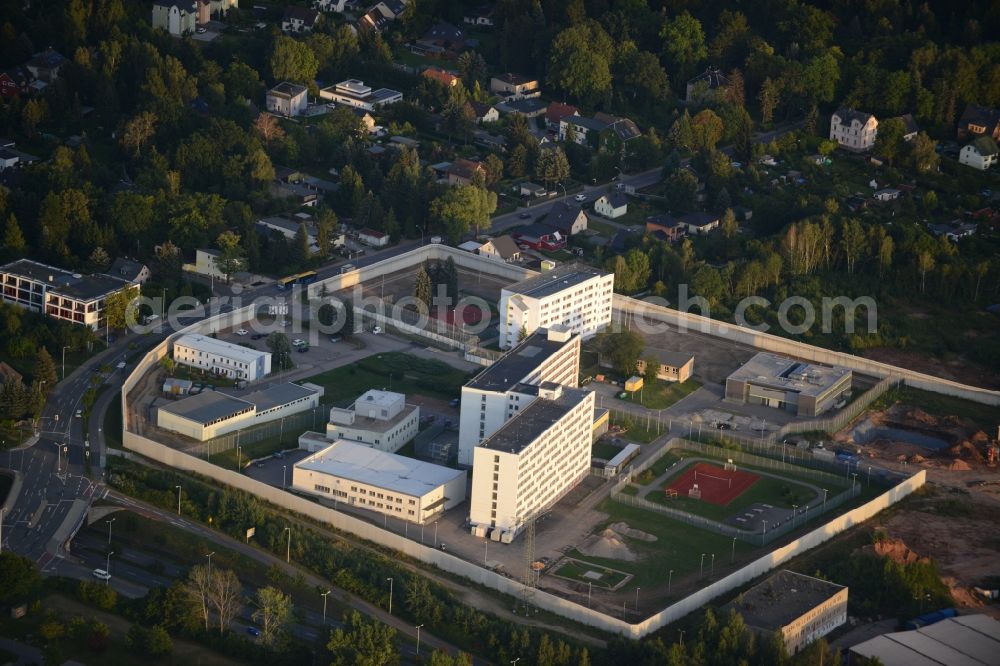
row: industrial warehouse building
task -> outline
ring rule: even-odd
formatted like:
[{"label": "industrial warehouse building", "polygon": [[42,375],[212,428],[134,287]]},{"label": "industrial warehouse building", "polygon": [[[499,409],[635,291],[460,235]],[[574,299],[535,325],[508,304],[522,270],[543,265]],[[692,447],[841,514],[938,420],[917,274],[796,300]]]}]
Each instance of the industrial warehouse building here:
[{"label": "industrial warehouse building", "polygon": [[377,450],[362,444],[339,440],[305,458],[294,466],[292,478],[293,489],[420,524],[433,521],[445,511],[463,502],[466,496],[467,475],[465,471],[453,469]]},{"label": "industrial warehouse building", "polygon": [[156,422],[159,427],[202,441],[249,427],[276,420],[304,411],[317,408],[325,389],[313,384],[284,383],[237,397],[218,391],[206,390],[199,394],[161,405],[157,409]]},{"label": "industrial warehouse building", "polygon": [[971,666],[995,666],[1000,663],[1000,622],[986,615],[978,614],[953,617],[914,630],[884,634],[849,648],[851,655],[879,661],[884,666],[933,666],[959,664]]},{"label": "industrial warehouse building", "polygon": [[462,389],[459,434],[458,465],[473,465],[473,450],[478,444],[491,435],[535,398],[538,385],[545,381],[575,388],[579,383],[580,336],[571,334],[566,327],[555,326],[535,331],[514,348],[465,384]]},{"label": "industrial warehouse building", "polygon": [[469,521],[474,535],[504,542],[511,542],[527,521],[539,516],[574,487],[590,472],[595,395],[590,391],[545,383],[536,387],[530,401],[500,428],[474,449],[473,476]]},{"label": "industrial warehouse building", "polygon": [[852,370],[842,367],[813,364],[770,353],[762,352],[757,354],[726,379],[725,400],[742,404],[759,404],[782,409],[796,415],[810,417],[819,415],[831,408],[839,400],[852,390]]},{"label": "industrial warehouse building", "polygon": [[261,351],[209,337],[195,334],[181,335],[173,344],[173,360],[178,363],[208,371],[216,375],[249,381],[255,381],[271,373],[271,352]]},{"label": "industrial warehouse building", "polygon": [[530,334],[539,328],[548,328],[559,325],[587,340],[611,322],[614,274],[581,264],[571,263],[503,288],[499,302],[500,326],[500,347],[506,349],[514,347],[523,336]]},{"label": "industrial warehouse building", "polygon": [[781,631],[788,654],[794,655],[810,643],[822,637],[847,621],[848,588],[831,582],[783,569],[740,595],[732,602],[725,606],[724,610],[732,609],[741,614],[747,626],[763,636]]},{"label": "industrial warehouse building", "polygon": [[373,389],[360,396],[350,408],[331,408],[326,429],[328,440],[345,439],[363,443],[379,450],[394,453],[415,437],[419,430],[420,407],[412,405],[406,405],[404,394]]}]

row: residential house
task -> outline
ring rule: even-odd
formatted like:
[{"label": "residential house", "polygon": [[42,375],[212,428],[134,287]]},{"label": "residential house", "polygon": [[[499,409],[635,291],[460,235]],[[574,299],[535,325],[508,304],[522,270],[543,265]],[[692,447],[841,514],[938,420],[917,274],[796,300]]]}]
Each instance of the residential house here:
[{"label": "residential house", "polygon": [[686,227],[681,224],[676,218],[668,214],[661,214],[648,217],[646,223],[646,232],[651,234],[661,240],[672,242],[676,242],[683,238],[686,234]]},{"label": "residential house", "polygon": [[498,122],[499,118],[499,113],[495,107],[489,104],[469,100],[468,105],[477,124]]},{"label": "residential house", "polygon": [[459,158],[454,161],[447,169],[448,184],[453,186],[458,185],[470,185],[478,173],[485,178],[486,172],[484,165],[480,162]]},{"label": "residential house", "polygon": [[564,117],[571,116],[579,116],[579,111],[575,106],[559,102],[550,102],[546,110],[545,116],[547,128],[553,132],[558,133],[560,129],[560,122]]},{"label": "residential house", "polygon": [[60,53],[49,47],[44,51],[34,54],[25,64],[25,66],[34,79],[48,84],[52,83],[59,77],[60,71],[69,61]]},{"label": "residential house", "polygon": [[947,224],[936,224],[930,226],[930,231],[936,236],[944,236],[953,242],[957,242],[961,239],[973,236],[976,232],[978,228],[978,224],[967,222],[961,222],[959,219]]},{"label": "residential house", "polygon": [[363,30],[369,30],[380,33],[387,29],[391,22],[378,8],[373,7],[360,18],[357,23],[358,27]]},{"label": "residential house", "polygon": [[419,41],[421,44],[430,45],[437,47],[445,52],[456,51],[464,46],[466,38],[464,31],[460,28],[445,22],[441,22],[434,25],[423,35]]},{"label": "residential house", "polygon": [[388,234],[367,228],[364,228],[358,231],[358,237],[359,241],[372,247],[384,247],[389,244],[390,238]]},{"label": "residential house", "polygon": [[283,32],[290,34],[296,34],[311,33],[316,26],[321,16],[319,12],[313,9],[295,5],[290,5],[286,7],[282,20],[281,28]]},{"label": "residential house", "polygon": [[514,73],[506,73],[501,75],[492,77],[490,83],[490,92],[508,98],[519,99],[525,97],[535,97],[540,96],[541,92],[538,80],[530,78]]},{"label": "residential house", "polygon": [[320,199],[319,195],[313,190],[298,182],[284,182],[276,179],[269,184],[269,194],[273,197],[283,199],[289,199],[293,205],[301,207],[315,207]]},{"label": "residential house", "polygon": [[546,225],[536,223],[513,231],[512,236],[517,243],[535,250],[556,251],[566,248],[567,240],[560,232]]},{"label": "residential house", "polygon": [[197,21],[197,7],[194,0],[155,0],[152,9],[152,27],[156,29],[160,28],[168,32],[171,36],[178,37],[195,32]]},{"label": "residential house", "polygon": [[238,8],[239,0],[206,0],[209,8],[210,15],[213,17],[225,17],[231,9]]},{"label": "residential house", "polygon": [[494,20],[494,6],[486,5],[472,10],[467,10],[463,17],[463,23],[477,27],[492,27],[495,25]]},{"label": "residential house", "polygon": [[998,147],[996,141],[990,136],[982,135],[963,147],[960,152],[959,157],[959,163],[981,170],[986,170],[996,163],[998,158]]},{"label": "residential house", "polygon": [[588,219],[586,214],[581,208],[562,202],[557,202],[551,207],[544,221],[545,225],[557,230],[564,236],[568,237],[579,233],[587,229]]},{"label": "residential house", "polygon": [[308,88],[302,85],[286,82],[282,82],[266,92],[266,108],[268,112],[290,117],[298,116],[308,107]]},{"label": "residential house", "polygon": [[366,110],[358,108],[352,108],[352,110],[359,119],[363,129],[368,134],[373,134],[376,130],[376,122],[374,117]]},{"label": "residential house", "polygon": [[884,188],[876,191],[873,196],[877,201],[886,202],[897,200],[901,194],[900,190],[893,188]]},{"label": "residential house", "polygon": [[633,121],[627,118],[615,116],[601,112],[594,113],[594,118],[599,121],[606,123],[605,133],[616,138],[623,143],[642,135],[641,131]]},{"label": "residential house", "polygon": [[562,117],[559,126],[559,140],[564,141],[572,140],[581,145],[588,145],[596,149],[599,145],[601,132],[608,128],[606,123],[591,117],[576,115]]},{"label": "residential house", "polygon": [[391,21],[399,18],[408,4],[402,0],[382,0],[373,8],[380,12],[386,19]]},{"label": "residential house", "polygon": [[678,216],[678,220],[685,228],[688,234],[693,234],[697,235],[706,234],[718,228],[720,224],[720,216],[713,213],[701,212],[695,211]]},{"label": "residential house", "polygon": [[18,96],[28,91],[31,80],[31,75],[25,66],[17,66],[0,72],[0,97],[8,98]]},{"label": "residential house", "polygon": [[958,124],[958,141],[964,141],[981,136],[989,136],[996,140],[1000,140],[1000,110],[975,104],[968,104]]},{"label": "residential house", "polygon": [[131,259],[119,257],[112,264],[106,274],[125,280],[133,285],[140,286],[144,284],[149,280],[151,273],[149,269],[145,264]]},{"label": "residential house", "polygon": [[6,147],[0,147],[0,171],[4,171],[16,167],[20,162],[20,155]]},{"label": "residential house", "polygon": [[459,82],[459,77],[442,69],[430,67],[421,72],[425,78],[436,81],[447,88],[455,87]]},{"label": "residential house", "polygon": [[710,66],[702,73],[688,81],[686,88],[686,102],[691,103],[701,103],[721,98],[725,96],[732,85],[732,81],[716,67]]},{"label": "residential house", "polygon": [[328,12],[343,13],[346,8],[347,0],[313,0],[313,8],[319,11]]},{"label": "residential house", "polygon": [[349,79],[320,90],[320,97],[329,100],[355,108],[363,109],[370,112],[382,107],[402,101],[403,97],[401,92],[385,88],[374,90],[369,86],[365,85],[363,81],[356,79]]},{"label": "residential house", "polygon": [[862,152],[873,149],[877,133],[878,122],[874,115],[845,108],[839,108],[831,117],[831,121],[829,139],[837,142],[839,146],[854,152]]},{"label": "residential house", "polygon": [[521,258],[521,252],[512,237],[508,235],[504,235],[486,241],[479,249],[479,255],[508,263],[518,262]]},{"label": "residential house", "polygon": [[500,113],[518,115],[528,118],[535,118],[545,114],[547,107],[547,103],[536,97],[534,98],[520,98],[498,103],[495,108]]},{"label": "residential house", "polygon": [[904,129],[903,140],[908,141],[912,140],[917,134],[919,131],[919,127],[914,118],[913,115],[908,113],[890,119],[900,121]]},{"label": "residential house", "polygon": [[616,191],[603,195],[596,200],[594,204],[594,211],[601,216],[611,219],[615,219],[627,214],[628,199],[625,194]]}]

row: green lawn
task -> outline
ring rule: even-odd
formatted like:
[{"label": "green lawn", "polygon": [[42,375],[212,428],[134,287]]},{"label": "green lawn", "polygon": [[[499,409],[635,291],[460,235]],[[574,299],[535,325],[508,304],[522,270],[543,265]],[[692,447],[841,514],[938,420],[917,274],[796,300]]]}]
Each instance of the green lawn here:
[{"label": "green lawn", "polygon": [[240,452],[235,448],[220,452],[211,454],[211,462],[221,467],[232,469],[236,469],[238,462],[246,466],[249,460],[265,457],[279,451],[297,447],[298,438],[304,432],[296,429],[287,429],[282,437],[273,437],[251,443],[240,443]]},{"label": "green lawn", "polygon": [[401,352],[388,352],[369,356],[352,364],[310,377],[307,381],[323,386],[325,390],[325,398],[335,404],[348,404],[370,388],[383,388],[407,394],[417,394],[444,399],[460,397],[461,386],[468,380],[467,374],[441,361],[422,358]]},{"label": "green lawn", "polygon": [[[603,566],[590,564],[566,559],[552,574],[558,576],[586,583],[591,582],[597,587],[613,589],[627,578],[629,574]],[[602,575],[600,579],[589,578],[584,575],[594,570]]]},{"label": "green lawn", "polygon": [[645,424],[631,418],[623,420],[616,418],[611,418],[611,424],[620,426],[626,431],[623,433],[619,433],[619,437],[642,444],[647,444],[658,438],[662,433],[658,428],[658,424],[651,422],[648,429]]},{"label": "green lawn", "polygon": [[614,236],[621,228],[616,225],[595,216],[590,216],[588,222],[587,228],[610,238]]},{"label": "green lawn", "polygon": [[628,393],[624,400],[638,404],[650,409],[662,409],[667,408],[698,389],[702,384],[693,378],[682,383],[662,381],[658,380],[651,384],[645,386],[638,392]]},{"label": "green lawn", "polygon": [[178,363],[175,366],[174,372],[172,376],[179,379],[184,379],[204,385],[210,385],[223,388],[231,388],[235,386],[235,380],[216,376],[201,369],[183,365]]},{"label": "green lawn", "polygon": [[662,456],[649,468],[640,474],[637,480],[644,485],[648,485],[650,483],[663,473],[672,465],[685,457],[685,452],[667,452]]},{"label": "green lawn", "polygon": [[592,445],[592,457],[600,458],[610,460],[622,450],[622,449],[604,441],[599,440]]},{"label": "green lawn", "polygon": [[[650,501],[720,522],[757,502],[761,502],[784,508],[791,509],[792,505],[803,506],[808,502],[816,498],[817,494],[808,487],[788,481],[761,476],[752,486],[725,506],[679,496],[675,499],[668,500],[665,493],[659,488],[653,490],[645,498]],[[686,466],[662,482],[663,488],[667,486],[690,469]]]},{"label": "green lawn", "polygon": [[[628,506],[607,498],[597,509],[609,515],[609,519],[594,530],[598,534],[610,524],[623,521],[631,527],[655,535],[658,541],[648,542],[628,537],[621,537],[640,558],[635,563],[587,556],[575,550],[570,553],[573,558],[632,573],[635,577],[630,581],[629,586],[651,587],[666,584],[671,569],[675,583],[685,575],[698,572],[702,553],[716,554],[716,564],[728,563],[733,543],[731,538],[700,529],[644,509]],[[738,540],[735,545],[737,559],[753,550],[753,546]],[[705,573],[709,572],[709,560],[706,556]]]}]

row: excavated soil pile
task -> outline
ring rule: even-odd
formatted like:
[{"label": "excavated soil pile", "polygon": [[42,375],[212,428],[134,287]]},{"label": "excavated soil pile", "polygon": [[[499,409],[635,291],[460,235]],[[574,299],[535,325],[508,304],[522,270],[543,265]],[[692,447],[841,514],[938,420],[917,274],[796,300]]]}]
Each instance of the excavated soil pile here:
[{"label": "excavated soil pile", "polygon": [[624,561],[636,561],[638,558],[624,542],[618,533],[608,527],[597,535],[590,537],[584,545],[580,548],[581,552],[591,556]]}]

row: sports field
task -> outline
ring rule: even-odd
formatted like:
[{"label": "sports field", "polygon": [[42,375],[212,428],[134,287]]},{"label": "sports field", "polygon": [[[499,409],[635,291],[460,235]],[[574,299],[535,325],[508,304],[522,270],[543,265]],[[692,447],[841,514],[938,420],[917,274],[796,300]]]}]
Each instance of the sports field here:
[{"label": "sports field", "polygon": [[678,497],[693,497],[692,490],[699,492],[702,501],[722,506],[726,506],[760,479],[759,475],[741,470],[727,470],[722,467],[708,463],[698,463],[684,471],[682,475],[667,486],[664,490],[676,492]]}]

